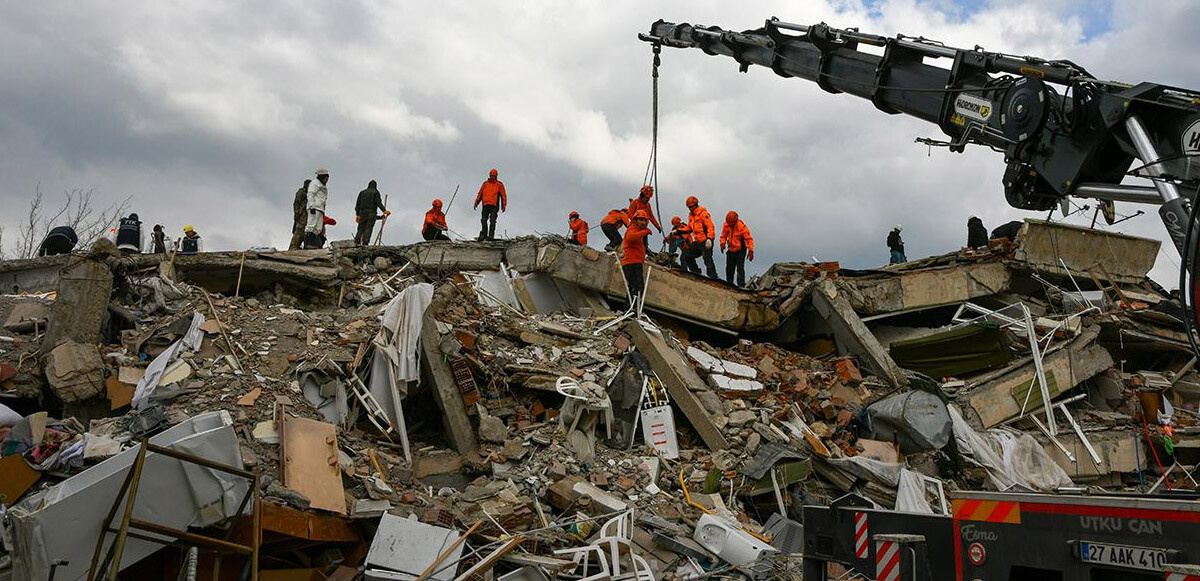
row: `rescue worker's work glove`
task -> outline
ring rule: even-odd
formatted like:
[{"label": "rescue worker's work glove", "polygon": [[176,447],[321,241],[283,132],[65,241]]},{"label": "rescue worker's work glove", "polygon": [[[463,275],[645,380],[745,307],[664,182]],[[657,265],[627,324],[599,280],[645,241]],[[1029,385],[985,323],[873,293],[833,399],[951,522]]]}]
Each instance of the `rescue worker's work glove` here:
[{"label": "rescue worker's work glove", "polygon": [[748,253],[748,260],[753,261],[754,259],[754,252],[753,250],[749,250]]},{"label": "rescue worker's work glove", "polygon": [[356,214],[355,221],[356,219],[356,223],[360,223],[361,221],[361,216],[357,215]]},{"label": "rescue worker's work glove", "polygon": [[386,211],[385,209],[384,216],[386,217],[391,215],[392,213],[390,211]]},{"label": "rescue worker's work glove", "polygon": [[713,246],[713,240],[711,239],[707,239],[705,243],[705,249],[708,250],[712,250]]},{"label": "rescue worker's work glove", "polygon": [[479,208],[479,204],[480,203],[476,202],[473,207],[473,209],[477,210]]}]

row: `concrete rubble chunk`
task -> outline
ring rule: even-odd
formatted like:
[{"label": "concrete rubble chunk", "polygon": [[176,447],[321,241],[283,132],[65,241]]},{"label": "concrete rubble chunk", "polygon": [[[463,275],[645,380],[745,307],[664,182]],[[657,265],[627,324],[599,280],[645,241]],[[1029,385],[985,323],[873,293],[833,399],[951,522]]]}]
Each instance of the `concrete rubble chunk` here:
[{"label": "concrete rubble chunk", "polygon": [[95,346],[91,344],[82,344],[68,339],[52,350],[47,358],[46,371],[48,381],[56,397],[67,403],[79,402],[106,394],[104,382],[104,364]]},{"label": "concrete rubble chunk", "polygon": [[113,274],[105,264],[94,260],[83,260],[69,266],[60,274],[56,299],[50,310],[47,333],[44,339],[44,345],[55,346],[66,340],[84,344],[94,344],[100,341],[101,330],[107,316],[109,301],[113,285]]},{"label": "concrete rubble chunk", "polygon": [[45,304],[39,301],[23,301],[14,305],[3,325],[4,329],[17,333],[31,333],[38,327],[45,329],[47,320],[50,310]]}]

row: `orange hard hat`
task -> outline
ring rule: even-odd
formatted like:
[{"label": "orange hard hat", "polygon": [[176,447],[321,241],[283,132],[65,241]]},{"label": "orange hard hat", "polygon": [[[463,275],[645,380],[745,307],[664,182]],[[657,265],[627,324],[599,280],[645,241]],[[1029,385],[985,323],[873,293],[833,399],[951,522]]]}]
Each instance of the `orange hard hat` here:
[{"label": "orange hard hat", "polygon": [[643,210],[639,210],[634,214],[634,219],[644,219],[648,220],[649,219],[649,215]]},{"label": "orange hard hat", "polygon": [[438,199],[434,199],[432,202],[432,206],[436,208],[440,208],[443,204],[442,200]]},{"label": "orange hard hat", "polygon": [[568,218],[575,218],[579,217],[580,214],[576,211],[572,211],[568,214]]},{"label": "orange hard hat", "polygon": [[676,226],[680,225],[682,223],[682,219],[678,216],[673,216],[671,220],[671,223]]},{"label": "orange hard hat", "polygon": [[729,211],[726,216],[726,222],[732,224],[738,222],[738,215],[736,211]]},{"label": "orange hard hat", "polygon": [[498,173],[497,169],[493,168],[489,171],[489,176],[490,176],[494,177],[498,175]]},{"label": "orange hard hat", "polygon": [[654,191],[653,187],[649,185],[643,185],[639,190],[641,194],[648,198],[652,196]]},{"label": "orange hard hat", "polygon": [[685,204],[688,208],[698,205],[698,198],[694,196],[689,196],[686,200]]}]

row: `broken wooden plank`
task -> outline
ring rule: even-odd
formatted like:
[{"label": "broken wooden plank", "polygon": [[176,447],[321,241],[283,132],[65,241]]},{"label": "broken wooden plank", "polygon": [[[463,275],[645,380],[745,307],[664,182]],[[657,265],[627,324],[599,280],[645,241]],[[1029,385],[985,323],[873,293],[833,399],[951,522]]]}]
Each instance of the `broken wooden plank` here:
[{"label": "broken wooden plank", "polygon": [[347,514],[345,495],[338,461],[336,427],[331,424],[305,418],[297,418],[283,412],[280,417],[280,426],[279,430],[283,484],[309,498],[312,508],[327,510],[343,515]]},{"label": "broken wooden plank", "polygon": [[28,465],[25,459],[19,453],[0,458],[0,504],[11,506],[16,503],[21,496],[40,479],[41,474]]},{"label": "broken wooden plank", "polygon": [[712,421],[708,413],[692,389],[709,389],[681,354],[671,348],[660,334],[648,332],[639,322],[633,321],[625,324],[624,330],[631,338],[634,345],[648,360],[652,368],[666,387],[673,401],[700,435],[706,446],[715,451],[728,448],[729,445],[723,434]]},{"label": "broken wooden plank", "polygon": [[354,524],[340,517],[318,514],[308,511],[304,511],[285,506],[264,502],[262,506],[262,527],[264,531],[269,531],[307,540],[335,542],[361,542],[362,535]]}]

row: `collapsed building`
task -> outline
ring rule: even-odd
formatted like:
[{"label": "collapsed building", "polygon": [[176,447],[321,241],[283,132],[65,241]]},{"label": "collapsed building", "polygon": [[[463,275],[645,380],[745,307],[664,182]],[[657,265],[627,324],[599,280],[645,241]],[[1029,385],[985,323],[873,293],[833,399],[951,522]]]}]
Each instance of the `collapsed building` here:
[{"label": "collapsed building", "polygon": [[83,253],[0,264],[0,482],[3,526],[0,579],[84,579],[119,570],[122,579],[202,578],[223,579],[683,579],[705,577],[798,578],[803,504],[823,504],[852,491],[886,509],[947,515],[950,490],[1050,491],[1081,487],[1134,492],[1195,488],[1200,381],[1177,301],[1146,277],[1159,251],[1158,241],[1028,219],[1017,239],[877,269],[852,271],[834,263],[779,263],[742,290],[657,264],[649,268],[644,310],[629,309],[616,256],[551,237],[475,243],[432,242],[400,247],[334,245],[328,250],[121,256],[103,242]]}]

